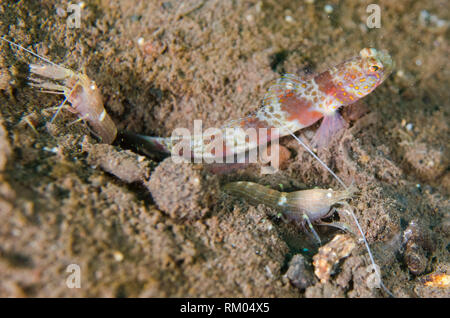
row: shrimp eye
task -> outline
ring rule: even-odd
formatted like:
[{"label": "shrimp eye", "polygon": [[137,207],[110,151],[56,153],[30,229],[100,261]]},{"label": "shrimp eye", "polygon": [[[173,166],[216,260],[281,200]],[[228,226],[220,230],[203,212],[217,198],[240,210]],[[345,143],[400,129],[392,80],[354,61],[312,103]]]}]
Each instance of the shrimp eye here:
[{"label": "shrimp eye", "polygon": [[375,65],[372,65],[371,68],[372,71],[375,72],[379,70],[379,66]]}]

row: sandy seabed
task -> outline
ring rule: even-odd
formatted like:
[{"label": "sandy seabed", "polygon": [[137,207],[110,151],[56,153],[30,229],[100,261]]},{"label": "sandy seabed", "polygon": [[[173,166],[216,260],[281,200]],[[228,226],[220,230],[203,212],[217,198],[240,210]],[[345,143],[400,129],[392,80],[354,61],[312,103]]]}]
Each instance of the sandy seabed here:
[{"label": "sandy seabed", "polygon": [[[0,5],[0,35],[76,71],[84,70],[102,91],[105,107],[119,129],[153,136],[168,136],[177,126],[191,128],[195,119],[202,119],[204,126],[220,126],[227,120],[240,117],[257,108],[270,83],[284,73],[319,72],[358,53],[364,47],[386,49],[397,63],[393,74],[364,100],[342,110],[349,127],[318,155],[348,184],[353,183],[361,192],[350,201],[380,266],[385,285],[398,297],[450,297],[449,288],[431,286],[431,274],[448,274],[450,221],[448,195],[450,191],[449,152],[449,13],[447,1],[377,1],[381,8],[381,29],[368,29],[366,25],[368,1],[154,1],[103,1],[85,1],[79,28],[68,29],[64,12],[69,1],[3,1]],[[136,297],[386,297],[382,290],[367,287],[370,261],[363,244],[358,244],[349,256],[337,263],[327,282],[321,282],[313,275],[311,263],[319,247],[294,224],[281,221],[272,210],[264,205],[252,206],[221,191],[222,184],[244,179],[287,191],[316,187],[339,189],[339,184],[289,136],[279,140],[286,154],[280,171],[270,175],[261,175],[258,165],[217,173],[201,165],[179,165],[143,156],[121,146],[100,144],[84,124],[69,125],[77,116],[65,110],[52,124],[49,108],[61,104],[62,97],[43,93],[26,85],[27,63],[38,62],[29,55],[0,41],[0,296],[63,297]],[[81,266],[81,289],[66,286],[68,264]],[[318,232],[326,243],[340,231],[321,227]],[[299,133],[306,141],[313,135],[316,125]]]}]

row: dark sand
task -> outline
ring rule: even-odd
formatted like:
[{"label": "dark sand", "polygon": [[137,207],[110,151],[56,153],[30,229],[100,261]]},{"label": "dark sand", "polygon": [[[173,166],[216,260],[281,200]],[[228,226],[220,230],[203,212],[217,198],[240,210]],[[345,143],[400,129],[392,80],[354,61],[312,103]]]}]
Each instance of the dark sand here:
[{"label": "dark sand", "polygon": [[[55,3],[65,9],[68,2],[4,1],[0,4],[0,34],[74,70],[83,71],[101,88],[106,108],[119,128],[146,135],[169,136],[175,127],[192,127],[194,119],[202,119],[204,126],[220,126],[228,119],[239,118],[257,107],[270,82],[285,72],[322,71],[369,46],[388,50],[397,64],[393,74],[362,102],[343,110],[350,127],[319,154],[347,184],[354,182],[361,194],[349,201],[365,232],[386,285],[397,297],[450,297],[449,289],[426,286],[425,281],[430,273],[449,273],[449,246],[450,224],[448,195],[450,191],[449,152],[449,13],[447,1],[377,1],[382,9],[381,29],[365,28],[367,1],[314,1],[313,5],[299,1],[182,1],[104,1],[85,1],[80,29],[67,29],[66,18],[57,14]],[[258,166],[214,175],[201,165],[176,165],[166,161],[160,163],[120,147],[99,144],[84,124],[67,125],[77,117],[65,110],[52,125],[48,123],[52,113],[43,111],[60,103],[62,97],[43,93],[26,85],[27,64],[36,60],[0,41],[0,296],[157,297],[173,296],[290,297],[386,297],[382,290],[367,287],[369,257],[362,243],[337,264],[328,281],[321,284],[312,274],[311,264],[318,246],[295,225],[282,222],[271,209],[262,205],[255,207],[221,192],[220,186],[229,181],[248,180],[288,191],[316,187],[339,189],[339,184],[289,136],[280,140],[288,154],[282,170],[272,175],[262,175]],[[78,264],[81,269],[81,289],[71,289],[66,286],[68,264]],[[340,231],[320,228],[319,233],[326,242]],[[420,19],[423,9],[445,22],[440,24],[435,18]],[[304,139],[310,139],[317,125],[300,133]],[[328,15],[323,9],[327,3],[335,9]],[[351,219],[340,218],[354,228]]]}]

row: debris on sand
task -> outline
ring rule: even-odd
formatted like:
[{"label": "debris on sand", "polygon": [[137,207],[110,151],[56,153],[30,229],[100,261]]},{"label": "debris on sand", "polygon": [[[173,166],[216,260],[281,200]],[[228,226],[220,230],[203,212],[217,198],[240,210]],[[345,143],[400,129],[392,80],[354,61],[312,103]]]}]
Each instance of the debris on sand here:
[{"label": "debris on sand", "polygon": [[323,283],[327,282],[333,272],[334,267],[338,264],[341,259],[345,258],[350,255],[350,254],[356,246],[354,239],[348,235],[343,235],[339,234],[334,237],[332,241],[323,246],[319,248],[319,252],[313,257],[313,264],[315,268],[314,272],[319,279]]},{"label": "debris on sand", "polygon": [[87,161],[89,165],[99,167],[103,170],[115,176],[126,183],[141,182],[148,180],[154,163],[146,158],[136,154],[128,150],[124,151],[118,150],[113,146],[106,144],[91,144],[85,139],[82,145],[84,151],[88,153]]},{"label": "debris on sand", "polygon": [[312,271],[311,264],[308,263],[303,255],[297,253],[290,261],[288,270],[286,274],[291,284],[301,290],[304,290],[315,283],[315,279]]}]

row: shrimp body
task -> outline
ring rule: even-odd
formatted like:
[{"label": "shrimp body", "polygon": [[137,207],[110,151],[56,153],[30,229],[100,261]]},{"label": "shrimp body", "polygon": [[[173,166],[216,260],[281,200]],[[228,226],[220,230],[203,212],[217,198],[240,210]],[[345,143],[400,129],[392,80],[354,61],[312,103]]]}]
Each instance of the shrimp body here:
[{"label": "shrimp body", "polygon": [[[317,145],[322,146],[345,124],[338,111],[340,107],[351,104],[370,93],[386,79],[393,69],[393,61],[388,53],[371,48],[365,48],[356,56],[315,76],[300,77],[290,74],[286,74],[276,81],[268,90],[259,109],[245,118],[231,121],[220,130],[223,145],[221,152],[211,150],[207,145],[210,141],[207,137],[188,137],[193,156],[205,158],[238,154],[247,151],[276,138],[281,137],[312,125],[323,117],[323,121],[317,133],[314,140]],[[165,138],[140,136],[159,150],[164,149],[171,152],[175,143],[180,142],[180,138]],[[247,129],[256,129],[256,138],[248,138]],[[271,128],[278,128],[278,131],[271,131]]]},{"label": "shrimp body", "polygon": [[303,221],[305,214],[311,222],[319,220],[327,216],[334,204],[341,202],[352,197],[353,189],[338,191],[330,189],[312,189],[289,192],[281,192],[256,183],[250,182],[240,181],[226,184],[223,189],[226,192],[236,196],[241,197],[253,205],[262,204],[282,212],[288,219],[296,221]]},{"label": "shrimp body", "polygon": [[[95,134],[99,136],[103,142],[109,144],[113,142],[117,134],[117,129],[111,118],[107,113],[103,105],[102,96],[95,82],[91,80],[84,74],[76,73],[71,70],[58,65],[44,65],[30,64],[30,85],[39,88],[44,89],[48,92],[58,93],[62,93],[71,105],[68,109],[72,112],[78,115],[80,120],[86,121],[91,127]],[[61,80],[62,84],[56,82]]]},{"label": "shrimp body", "polygon": [[43,65],[33,64],[29,65],[31,77],[29,77],[30,85],[39,88],[48,93],[61,94],[65,96],[64,102],[59,106],[57,111],[52,120],[53,120],[67,101],[71,104],[68,109],[79,116],[79,120],[87,122],[90,126],[94,134],[101,138],[102,142],[110,144],[115,140],[117,133],[117,129],[111,118],[107,113],[104,107],[101,94],[95,82],[89,79],[87,75],[81,73],[77,73],[69,69],[54,63],[47,59],[20,45],[10,41],[1,36],[0,39],[18,48],[27,52],[48,64]]},{"label": "shrimp body", "polygon": [[[341,191],[335,191],[331,189],[314,189],[304,190],[287,193],[274,190],[256,183],[240,181],[226,184],[222,189],[228,193],[243,198],[253,205],[264,204],[279,211],[289,219],[299,223],[303,225],[307,224],[319,243],[321,243],[320,238],[314,228],[312,223],[328,216],[334,211],[333,205],[340,205],[346,208],[344,210],[352,215],[367,249],[372,265],[379,280],[381,286],[390,296],[394,296],[387,288],[382,281],[380,272],[375,262],[364,233],[357,219],[348,203],[344,201],[351,198],[357,189],[351,187]],[[316,269],[315,274],[319,273],[318,277],[322,280],[328,277],[326,269],[324,276],[322,263],[319,256],[315,263]],[[344,223],[336,222],[331,223],[322,223],[322,225],[330,225],[346,231],[351,231]],[[340,246],[340,238],[332,240]],[[346,246],[352,248],[353,244]]]}]

